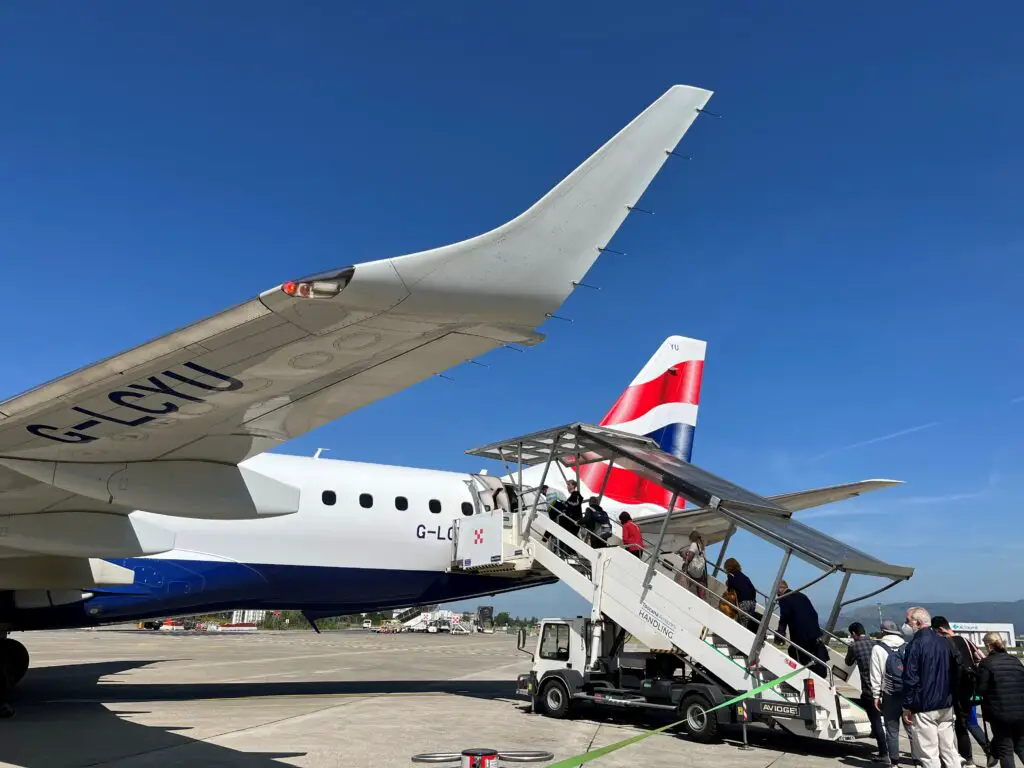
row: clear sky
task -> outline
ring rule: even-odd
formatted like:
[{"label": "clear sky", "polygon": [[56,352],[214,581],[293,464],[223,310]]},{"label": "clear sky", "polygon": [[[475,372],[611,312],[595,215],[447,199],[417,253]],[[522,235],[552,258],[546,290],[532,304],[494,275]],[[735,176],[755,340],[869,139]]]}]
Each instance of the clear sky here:
[{"label": "clear sky", "polygon": [[[699,119],[680,147],[693,161],[672,160],[644,198],[654,217],[631,217],[613,244],[629,256],[603,256],[587,279],[603,290],[575,294],[561,311],[574,323],[548,323],[548,343],[523,355],[498,349],[485,358],[490,368],[466,366],[365,409],[287,446],[287,451],[364,460],[477,471],[482,463],[462,455],[468,447],[573,419],[597,420],[667,334],[693,335],[709,342],[694,462],[767,494],[879,476],[904,479],[907,486],[804,515],[817,526],[869,551],[919,569],[913,581],[888,593],[894,599],[1020,599],[1024,563],[1020,516],[1024,374],[1022,351],[1024,260],[1021,5],[1005,1],[970,14],[962,3],[780,4],[656,3],[552,2],[414,4],[246,3],[7,3],[0,11],[0,257],[6,286],[0,388],[4,397],[217,311],[287,279],[320,270],[440,245],[485,231],[519,213],[674,82],[714,89],[710,108],[725,117]],[[580,606],[562,586],[493,601],[515,613],[555,613]],[[779,554],[757,541],[736,546],[759,586],[770,582]]]}]

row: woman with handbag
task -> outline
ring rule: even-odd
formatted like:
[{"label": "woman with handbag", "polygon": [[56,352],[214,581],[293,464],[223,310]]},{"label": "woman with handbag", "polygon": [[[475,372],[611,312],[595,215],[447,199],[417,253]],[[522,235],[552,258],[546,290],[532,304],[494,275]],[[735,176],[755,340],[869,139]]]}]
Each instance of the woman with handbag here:
[{"label": "woman with handbag", "polygon": [[705,591],[708,583],[707,568],[704,543],[701,535],[696,529],[689,534],[689,545],[678,553],[683,557],[683,571],[686,577],[686,585],[688,589],[702,599],[705,599]]}]

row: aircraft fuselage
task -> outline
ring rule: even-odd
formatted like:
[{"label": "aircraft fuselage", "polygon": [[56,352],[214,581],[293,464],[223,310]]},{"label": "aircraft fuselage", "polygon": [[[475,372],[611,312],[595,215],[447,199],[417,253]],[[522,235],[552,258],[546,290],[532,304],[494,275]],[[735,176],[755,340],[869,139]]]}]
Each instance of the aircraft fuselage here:
[{"label": "aircraft fuselage", "polygon": [[469,474],[264,453],[245,463],[263,473],[301,488],[300,508],[296,514],[249,520],[203,520],[135,512],[131,517],[174,531],[174,548],[148,557],[105,558],[135,572],[134,585],[95,588],[88,592],[24,590],[14,592],[8,605],[0,606],[0,622],[12,630],[78,627],[164,616],[247,608],[303,610],[316,615],[340,615],[462,599],[546,583],[547,579],[509,578],[450,572],[456,521],[478,510]]}]

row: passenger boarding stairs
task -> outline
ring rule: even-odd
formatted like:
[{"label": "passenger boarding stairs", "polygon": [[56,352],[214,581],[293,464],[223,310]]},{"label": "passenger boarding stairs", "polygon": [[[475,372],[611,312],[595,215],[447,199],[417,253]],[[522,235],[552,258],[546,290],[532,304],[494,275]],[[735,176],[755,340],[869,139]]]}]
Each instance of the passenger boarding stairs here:
[{"label": "passenger boarding stairs", "polygon": [[[778,583],[793,552],[823,569],[821,578],[840,570],[845,576],[833,611],[837,616],[850,573],[884,576],[893,584],[912,575],[912,569],[887,564],[791,520],[784,508],[664,452],[650,439],[602,427],[577,423],[485,446],[466,453],[504,461],[510,472],[503,478],[481,473],[467,482],[474,497],[475,513],[456,519],[452,570],[541,583],[557,577],[592,604],[592,619],[608,618],[650,649],[675,654],[683,663],[683,670],[714,681],[727,692],[744,693],[796,670],[796,675],[759,695],[766,702],[814,704],[814,720],[776,714],[774,720],[791,733],[828,740],[856,738],[871,733],[867,713],[855,702],[860,694],[858,673],[845,664],[845,653],[830,648],[824,675],[802,667],[786,652],[796,646],[777,635],[776,600],[765,598],[770,611],[766,622],[750,621],[755,630],[718,610],[725,586],[711,577],[703,597],[697,595],[697,585],[680,571],[680,559],[664,546],[672,516],[664,516],[658,543],[640,559],[611,540],[608,547],[593,548],[553,520],[537,493],[553,465],[559,470],[594,461],[628,462],[631,470],[696,505],[685,522],[692,531],[700,519],[721,532],[741,527],[785,550]],[[526,488],[524,473],[545,464],[538,482]],[[601,645],[594,637],[592,667]],[[517,473],[507,464],[511,455],[519,465]],[[798,711],[792,706],[778,711]]]},{"label": "passenger boarding stairs", "polygon": [[414,619],[418,619],[425,610],[422,606],[413,606],[393,613],[392,620],[405,624]]},{"label": "passenger boarding stairs", "polygon": [[[527,532],[529,551],[535,561],[593,604],[592,618],[608,617],[648,648],[672,652],[720,683],[727,691],[746,692],[799,668],[796,662],[768,638],[763,644],[753,665],[748,656],[756,641],[755,633],[718,610],[719,596],[724,590],[721,584],[711,579],[704,599],[675,580],[693,583],[666,564],[665,558],[660,558],[647,583],[649,564],[617,545],[595,550],[544,515],[536,515]],[[775,717],[777,723],[794,734],[829,740],[849,739],[870,732],[866,713],[847,699],[858,694],[829,672],[825,678],[805,669],[782,684],[761,694],[765,700],[798,703],[808,700],[816,706],[816,719],[812,724],[798,719]],[[563,559],[550,544],[557,539],[563,554],[570,549],[574,556]],[[813,680],[809,697],[805,680]]]}]

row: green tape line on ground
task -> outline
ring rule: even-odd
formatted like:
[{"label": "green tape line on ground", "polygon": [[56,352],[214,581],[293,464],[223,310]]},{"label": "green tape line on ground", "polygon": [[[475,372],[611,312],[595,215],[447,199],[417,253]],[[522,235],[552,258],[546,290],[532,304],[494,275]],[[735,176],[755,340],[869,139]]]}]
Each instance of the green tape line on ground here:
[{"label": "green tape line on ground", "polygon": [[[577,768],[590,761],[595,760],[608,754],[685,723],[685,719],[659,728],[642,733],[630,738],[550,765],[549,768]],[[732,698],[707,710],[706,713],[714,712],[755,696],[764,691],[775,687],[807,668],[801,667],[780,677],[763,684],[749,691]]]}]

